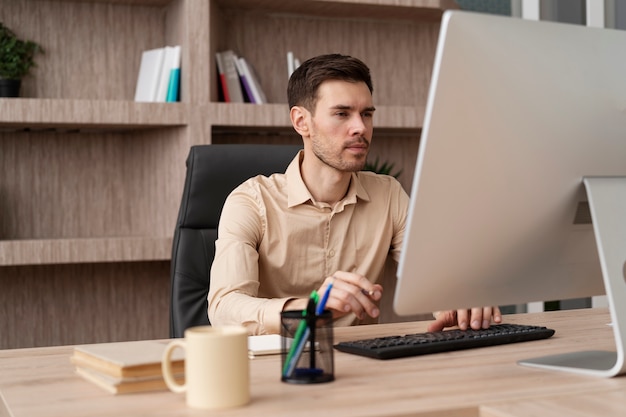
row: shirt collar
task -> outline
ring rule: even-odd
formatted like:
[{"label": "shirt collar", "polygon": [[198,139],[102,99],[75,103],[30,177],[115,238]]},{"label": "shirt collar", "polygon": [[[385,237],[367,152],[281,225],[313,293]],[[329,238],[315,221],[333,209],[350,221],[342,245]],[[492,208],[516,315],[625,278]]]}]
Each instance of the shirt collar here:
[{"label": "shirt collar", "polygon": [[[291,207],[303,204],[309,201],[314,201],[302,178],[300,168],[300,163],[303,157],[303,150],[300,150],[288,166],[285,173],[287,180],[288,202],[288,206]],[[370,201],[370,197],[360,180],[358,173],[353,172],[351,175],[351,180],[348,192],[342,200],[341,205],[352,204],[356,203],[357,198],[366,201]]]}]

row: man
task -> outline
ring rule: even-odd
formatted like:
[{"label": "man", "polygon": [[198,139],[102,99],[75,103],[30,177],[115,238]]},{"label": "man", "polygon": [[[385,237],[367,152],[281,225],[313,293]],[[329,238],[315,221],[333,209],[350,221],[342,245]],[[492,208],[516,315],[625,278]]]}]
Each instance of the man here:
[{"label": "man", "polygon": [[[290,77],[288,89],[291,124],[303,140],[304,149],[293,160],[284,174],[252,178],[234,190],[225,203],[220,221],[209,295],[209,318],[213,324],[243,324],[251,334],[279,333],[280,311],[305,309],[310,292],[315,289],[322,293],[332,281],[333,285],[326,307],[332,311],[336,325],[351,325],[379,316],[378,303],[384,290],[378,283],[388,254],[398,261],[406,224],[409,197],[393,177],[363,171],[373,134],[373,90],[369,68],[357,58],[336,54],[313,57],[303,63]],[[438,330],[458,324],[462,329],[488,327],[492,321],[502,321],[499,308],[486,307],[437,313],[428,330]]]}]

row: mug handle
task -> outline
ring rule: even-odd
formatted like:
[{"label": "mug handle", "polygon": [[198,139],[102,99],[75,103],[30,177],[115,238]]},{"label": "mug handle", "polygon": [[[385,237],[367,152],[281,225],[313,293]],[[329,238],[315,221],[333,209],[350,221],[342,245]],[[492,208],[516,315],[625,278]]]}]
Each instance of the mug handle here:
[{"label": "mug handle", "polygon": [[175,379],[173,375],[171,363],[171,356],[174,349],[178,347],[186,350],[186,344],[184,340],[176,340],[169,343],[166,348],[163,354],[162,363],[162,372],[164,380],[166,384],[170,390],[176,393],[182,393],[186,391],[186,382],[183,384],[179,384]]}]

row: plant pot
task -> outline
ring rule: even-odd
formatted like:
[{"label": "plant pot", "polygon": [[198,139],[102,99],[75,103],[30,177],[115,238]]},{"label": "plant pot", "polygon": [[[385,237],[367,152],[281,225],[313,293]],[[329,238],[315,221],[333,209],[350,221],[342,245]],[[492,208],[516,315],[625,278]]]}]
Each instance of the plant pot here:
[{"label": "plant pot", "polygon": [[17,79],[6,79],[0,78],[0,97],[19,97],[21,82],[21,80]]}]

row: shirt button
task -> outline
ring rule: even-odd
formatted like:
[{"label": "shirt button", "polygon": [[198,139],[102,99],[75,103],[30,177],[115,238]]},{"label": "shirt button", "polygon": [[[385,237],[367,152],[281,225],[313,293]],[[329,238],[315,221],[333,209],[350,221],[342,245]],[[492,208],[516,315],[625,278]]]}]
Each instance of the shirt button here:
[{"label": "shirt button", "polygon": [[334,250],[330,250],[328,254],[329,257],[333,257],[335,256],[335,252]]}]

